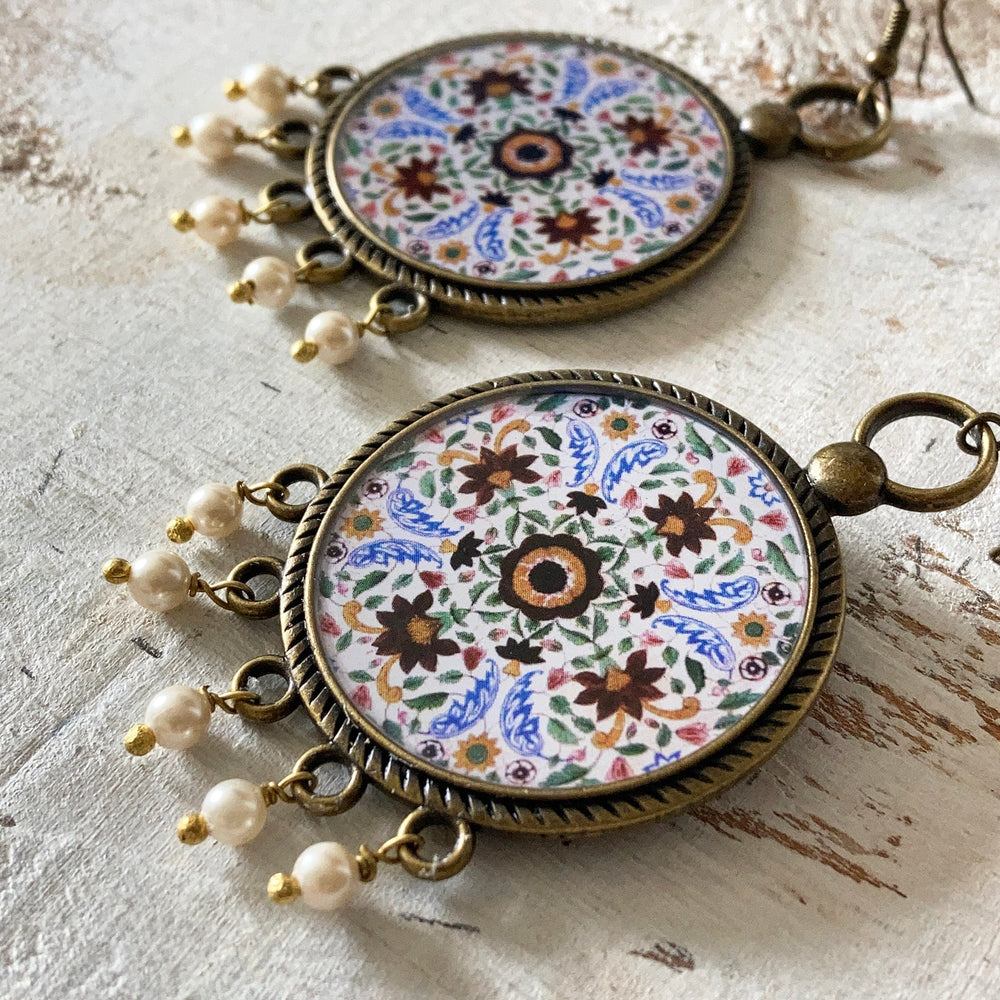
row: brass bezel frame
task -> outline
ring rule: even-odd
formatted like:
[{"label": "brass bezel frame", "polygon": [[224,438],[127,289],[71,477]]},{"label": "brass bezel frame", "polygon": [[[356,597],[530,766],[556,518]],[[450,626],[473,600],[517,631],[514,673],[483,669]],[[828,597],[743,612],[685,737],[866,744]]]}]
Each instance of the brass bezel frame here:
[{"label": "brass bezel frame", "polygon": [[[801,468],[766,433],[720,404],[670,383],[606,371],[569,371],[517,374],[470,386],[423,405],[373,437],[337,470],[312,501],[292,543],[281,589],[281,622],[288,663],[305,706],[323,733],[387,793],[408,803],[464,816],[477,825],[510,831],[549,834],[593,832],[668,816],[719,792],[763,764],[805,716],[831,669],[844,619],[843,579],[837,539],[828,515]],[[314,541],[322,529],[329,509],[354,474],[376,451],[426,417],[477,395],[513,388],[557,389],[569,382],[603,391],[616,387],[662,397],[743,438],[746,446],[776,474],[797,514],[804,533],[813,546],[809,554],[810,600],[815,602],[811,630],[802,634],[787,678],[756,717],[729,740],[697,759],[689,756],[675,772],[662,771],[620,788],[529,791],[523,794],[486,789],[455,774],[442,777],[383,737],[373,736],[355,722],[333,692],[314,649],[308,581]]]},{"label": "brass bezel frame", "polygon": [[[305,173],[312,187],[315,211],[326,229],[346,246],[357,261],[382,280],[401,283],[423,292],[444,310],[464,316],[507,323],[566,322],[595,318],[648,303],[695,273],[726,245],[739,227],[748,202],[752,156],[733,112],[703,84],[677,67],[640,50],[590,36],[540,32],[513,32],[474,35],[438,43],[406,54],[385,65],[336,98],[308,150]],[[338,187],[332,163],[339,127],[356,101],[400,66],[459,44],[488,43],[508,40],[531,41],[548,40],[576,44],[599,45],[616,54],[638,60],[677,79],[699,97],[715,116],[726,144],[729,164],[725,181],[729,188],[697,232],[655,258],[615,275],[548,285],[496,282],[456,275],[430,264],[416,264],[380,240],[361,217],[350,210]]]}]

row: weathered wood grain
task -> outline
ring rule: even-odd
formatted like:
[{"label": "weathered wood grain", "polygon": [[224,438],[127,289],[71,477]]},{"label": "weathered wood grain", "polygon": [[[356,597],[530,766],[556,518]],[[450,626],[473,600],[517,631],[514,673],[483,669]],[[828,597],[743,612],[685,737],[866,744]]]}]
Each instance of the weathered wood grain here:
[{"label": "weathered wood grain", "polygon": [[[964,510],[933,517],[881,511],[839,524],[849,582],[849,621],[833,678],[806,723],[759,775],[690,815],[662,826],[563,845],[483,836],[474,865],[451,884],[414,886],[390,870],[340,919],[270,906],[263,883],[314,839],[373,840],[395,828],[401,809],[373,795],[338,821],[319,821],[279,806],[261,838],[243,850],[179,847],[171,826],[221,776],[278,777],[314,736],[304,717],[261,731],[224,717],[195,752],[127,759],[118,742],[151,693],[170,682],[223,684],[240,661],[280,646],[274,624],[238,625],[200,604],[163,618],[146,615],[98,578],[102,559],[144,550],[198,482],[261,476],[296,459],[331,467],[362,438],[424,398],[498,373],[557,365],[608,365],[669,379],[733,403],[804,461],[821,444],[846,437],[867,407],[893,393],[931,388],[997,409],[997,315],[1000,167],[1000,11],[992,0],[951,0],[952,40],[985,113],[968,110],[935,44],[916,88],[923,0],[900,65],[895,139],[871,160],[834,167],[808,160],[760,164],[747,226],[717,263],[665,301],[624,317],[565,329],[487,329],[445,317],[397,342],[375,344],[343,372],[292,365],[285,352],[322,296],[273,316],[229,305],[223,286],[266,247],[288,256],[304,233],[262,234],[218,255],[166,227],[165,212],[210,191],[246,196],[275,175],[271,163],[249,154],[233,172],[209,170],[166,143],[166,127],[204,108],[223,108],[217,82],[250,61],[268,57],[297,72],[344,59],[367,69],[418,44],[483,28],[530,27],[591,31],[658,52],[704,78],[738,109],[822,73],[853,74],[880,29],[887,3],[762,0],[486,4],[439,0],[354,5],[82,3],[0,3],[0,262],[4,358],[0,371],[4,708],[0,773],[0,995],[14,997],[464,997],[595,997],[994,998],[1000,988],[998,817],[1000,813],[1000,571],[986,557],[998,538],[998,487]],[[958,477],[967,466],[943,425],[930,421],[880,435],[894,477],[925,484]],[[192,544],[191,563],[208,576],[253,553],[287,546],[290,529],[253,517],[231,544]],[[338,302],[360,311],[371,289],[361,277],[337,289]]]}]

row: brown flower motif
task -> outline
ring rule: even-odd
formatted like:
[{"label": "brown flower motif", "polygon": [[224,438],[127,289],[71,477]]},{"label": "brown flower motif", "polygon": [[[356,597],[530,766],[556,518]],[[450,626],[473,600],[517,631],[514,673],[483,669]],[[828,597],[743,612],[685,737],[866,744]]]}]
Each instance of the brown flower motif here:
[{"label": "brown flower motif", "polygon": [[517,72],[503,72],[492,69],[484,70],[479,76],[468,81],[466,85],[466,91],[472,98],[474,104],[478,106],[484,103],[489,99],[500,99],[508,97],[515,93],[525,96],[530,96],[529,80]]},{"label": "brown flower motif", "polygon": [[532,620],[543,621],[559,618],[574,618],[584,613],[590,603],[603,591],[600,555],[586,548],[573,536],[562,534],[554,536],[535,534],[530,536],[516,549],[506,555],[500,565],[499,595],[508,605],[520,610]]},{"label": "brown flower motif", "polygon": [[438,183],[436,171],[438,164],[437,157],[426,161],[413,156],[409,165],[399,165],[395,167],[397,176],[391,183],[392,187],[402,190],[405,198],[421,198],[428,202],[432,201],[435,194],[447,194],[449,189],[445,185]]},{"label": "brown flower motif", "polygon": [[696,554],[700,554],[702,540],[713,540],[717,538],[714,529],[707,523],[714,513],[714,509],[697,507],[689,494],[684,492],[676,500],[660,493],[657,507],[648,506],[644,508],[645,516],[656,524],[656,533],[665,539],[669,553],[676,557],[686,548]]},{"label": "brown flower motif", "polygon": [[640,119],[630,114],[623,123],[611,123],[615,129],[625,134],[631,143],[630,155],[635,156],[643,152],[656,153],[662,147],[670,144],[670,130],[662,125],[658,125],[652,117]]},{"label": "brown flower motif", "polygon": [[571,165],[573,148],[555,133],[519,128],[493,143],[491,165],[509,176],[517,178],[525,177],[540,180],[547,179]]},{"label": "brown flower motif", "polygon": [[438,657],[457,654],[461,649],[454,640],[437,638],[443,623],[439,619],[426,615],[434,600],[430,590],[425,590],[411,602],[398,595],[394,596],[391,611],[377,612],[376,617],[384,629],[374,640],[373,644],[379,654],[384,656],[399,655],[400,668],[408,674],[418,663],[428,672],[436,672]]},{"label": "brown flower motif", "polygon": [[647,654],[645,650],[636,650],[627,659],[625,668],[610,667],[604,676],[591,671],[585,671],[575,674],[572,679],[584,687],[573,702],[580,705],[597,705],[597,721],[601,721],[622,710],[637,720],[642,718],[644,703],[662,698],[666,694],[654,685],[665,674],[665,668],[646,668]]},{"label": "brown flower motif", "polygon": [[478,462],[461,467],[458,471],[470,480],[459,487],[459,493],[475,493],[475,503],[479,505],[489,502],[497,489],[507,489],[514,480],[527,484],[534,483],[541,479],[541,475],[528,467],[537,459],[535,455],[518,455],[515,444],[502,449],[499,453],[485,447],[481,448]]},{"label": "brown flower motif", "polygon": [[536,232],[547,237],[549,243],[557,243],[568,241],[579,247],[586,237],[594,236],[599,232],[598,217],[593,215],[584,207],[571,212],[561,211],[554,216],[542,216],[537,220],[540,224]]}]

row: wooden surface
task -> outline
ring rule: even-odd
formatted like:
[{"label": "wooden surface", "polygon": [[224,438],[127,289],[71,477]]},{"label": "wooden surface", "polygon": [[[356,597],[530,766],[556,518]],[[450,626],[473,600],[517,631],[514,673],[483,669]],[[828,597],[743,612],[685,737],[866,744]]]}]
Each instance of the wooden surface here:
[{"label": "wooden surface", "polygon": [[[220,2],[202,5],[41,1],[0,5],[0,253],[5,361],[0,372],[4,709],[0,771],[0,995],[14,997],[381,997],[989,998],[1000,989],[998,822],[1000,778],[1000,570],[986,558],[998,534],[998,486],[967,508],[937,517],[882,511],[838,523],[849,581],[849,620],[833,678],[804,726],[757,777],[677,822],[565,845],[482,836],[473,866],[447,885],[418,885],[388,870],[349,913],[334,918],[267,903],[264,882],[314,839],[374,840],[394,829],[402,810],[375,794],[336,822],[277,806],[262,837],[245,849],[179,846],[172,825],[220,777],[278,778],[314,736],[304,717],[259,731],[224,716],[196,751],[128,759],[119,739],[153,692],[171,682],[223,684],[243,658],[278,648],[276,624],[242,625],[202,601],[164,618],[145,613],[98,577],[103,558],[150,548],[192,488],[204,481],[260,477],[296,459],[332,467],[365,436],[425,398],[494,374],[551,366],[610,366],[680,382],[740,408],[803,462],[821,444],[846,437],[869,405],[898,392],[929,388],[997,409],[997,248],[1000,243],[1000,13],[994,0],[955,0],[949,8],[954,40],[984,111],[967,109],[933,39],[920,93],[915,86],[921,12],[902,58],[895,138],[883,154],[839,168],[806,159],[759,165],[747,226],[717,263],[672,296],[635,314],[569,329],[492,330],[445,317],[395,343],[370,345],[341,371],[292,364],[285,349],[325,297],[303,298],[279,317],[230,305],[223,286],[267,246],[288,256],[305,232],[265,233],[219,254],[166,226],[165,211],[211,192],[248,196],[274,174],[272,162],[249,153],[234,172],[210,170],[166,141],[166,127],[203,109],[225,109],[217,81],[264,57],[298,73],[341,60],[369,69],[417,44],[474,30],[528,27],[590,31],[655,51],[707,80],[737,109],[820,72],[854,71],[880,29],[886,3],[811,4],[787,0],[581,2],[297,4]],[[895,476],[925,485],[959,476],[968,465],[941,423],[922,420],[879,437]],[[281,551],[291,533],[252,512],[233,544],[193,543],[189,561],[209,577],[255,551]],[[360,311],[372,286],[358,277],[337,291],[340,304]]]}]

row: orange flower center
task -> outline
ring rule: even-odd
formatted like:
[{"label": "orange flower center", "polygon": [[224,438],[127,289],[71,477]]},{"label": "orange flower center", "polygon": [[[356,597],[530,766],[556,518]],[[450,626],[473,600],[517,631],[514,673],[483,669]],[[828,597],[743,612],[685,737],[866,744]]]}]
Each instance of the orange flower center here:
[{"label": "orange flower center", "polygon": [[510,92],[510,84],[505,82],[494,82],[487,85],[486,91],[489,96],[498,98],[507,96]]},{"label": "orange flower center", "polygon": [[576,217],[564,212],[560,212],[556,219],[555,226],[560,229],[572,229],[576,227],[577,223]]},{"label": "orange flower center", "polygon": [[684,520],[676,515],[670,515],[664,522],[662,528],[662,533],[673,535],[683,535],[685,531],[685,524]]},{"label": "orange flower center", "polygon": [[425,171],[419,171],[416,176],[419,183],[423,186],[429,186],[435,183],[437,178],[434,172],[423,170]]},{"label": "orange flower center", "polygon": [[408,634],[411,640],[420,645],[428,645],[433,642],[440,627],[440,623],[434,619],[418,616],[408,622],[406,628]]},{"label": "orange flower center", "polygon": [[512,479],[512,473],[507,470],[499,470],[490,474],[488,478],[488,482],[501,489],[505,489],[510,486]]},{"label": "orange flower center", "polygon": [[646,138],[646,131],[641,128],[633,128],[628,134],[628,138],[634,143],[642,143]]},{"label": "orange flower center", "polygon": [[608,691],[615,692],[619,691],[628,686],[630,679],[628,674],[621,669],[613,667],[609,669],[606,679],[606,687]]}]

